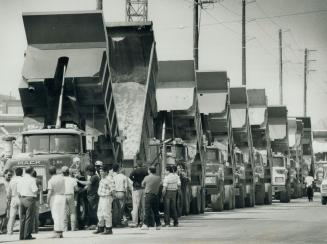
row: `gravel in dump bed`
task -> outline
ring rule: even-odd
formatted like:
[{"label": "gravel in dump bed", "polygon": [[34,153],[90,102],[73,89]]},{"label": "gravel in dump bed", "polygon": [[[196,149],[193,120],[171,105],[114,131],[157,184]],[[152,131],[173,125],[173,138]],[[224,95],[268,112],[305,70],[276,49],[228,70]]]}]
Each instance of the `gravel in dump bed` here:
[{"label": "gravel in dump bed", "polygon": [[135,82],[124,82],[122,83],[113,83],[113,91],[116,110],[118,121],[119,130],[123,130],[123,134],[126,138],[123,142],[123,153],[124,159],[133,159],[139,149],[140,145],[143,123],[144,105],[146,90],[145,85],[140,84]]}]

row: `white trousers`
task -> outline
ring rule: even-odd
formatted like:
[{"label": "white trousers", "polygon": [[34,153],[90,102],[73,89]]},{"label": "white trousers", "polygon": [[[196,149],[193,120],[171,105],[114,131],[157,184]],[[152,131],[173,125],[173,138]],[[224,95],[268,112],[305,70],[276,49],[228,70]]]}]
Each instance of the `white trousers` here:
[{"label": "white trousers", "polygon": [[54,223],[54,231],[56,232],[60,232],[64,231],[64,226],[66,209],[65,208],[66,199],[65,195],[56,195],[52,196],[51,208],[51,212]]},{"label": "white trousers", "polygon": [[140,220],[142,224],[144,217],[143,219],[144,211],[143,212],[145,200],[144,193],[144,189],[139,189],[137,190],[133,190],[132,195],[132,200],[133,206],[132,215],[133,223],[137,225],[138,224],[139,214],[140,212]]},{"label": "white trousers", "polygon": [[19,200],[18,196],[11,198],[11,200],[9,213],[9,217],[7,227],[7,232],[11,234],[13,231],[14,223],[15,225],[16,214],[19,213],[20,200]]},{"label": "white trousers", "polygon": [[113,200],[111,196],[109,198],[109,196],[107,197],[99,197],[99,200],[97,212],[98,222],[99,220],[98,226],[100,227],[104,227],[104,226],[108,228],[112,227],[112,202]]}]

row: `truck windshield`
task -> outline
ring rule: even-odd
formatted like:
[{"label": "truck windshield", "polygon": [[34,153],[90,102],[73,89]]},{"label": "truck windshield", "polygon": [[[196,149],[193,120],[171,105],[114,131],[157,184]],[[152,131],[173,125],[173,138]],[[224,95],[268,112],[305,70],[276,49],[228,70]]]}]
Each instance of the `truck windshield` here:
[{"label": "truck windshield", "polygon": [[38,135],[25,135],[23,139],[23,152],[37,154],[50,154],[61,153],[59,154],[66,153],[80,153],[80,144],[79,135],[75,134],[40,134]]},{"label": "truck windshield", "polygon": [[284,167],[285,165],[284,166],[284,161],[282,157],[274,157],[273,160],[273,167]]}]

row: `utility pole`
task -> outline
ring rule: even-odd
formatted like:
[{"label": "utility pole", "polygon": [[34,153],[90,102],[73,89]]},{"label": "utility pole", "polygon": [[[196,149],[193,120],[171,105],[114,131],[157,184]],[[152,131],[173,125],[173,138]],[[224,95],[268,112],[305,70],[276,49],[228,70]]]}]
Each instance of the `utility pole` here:
[{"label": "utility pole", "polygon": [[242,85],[246,85],[246,0],[242,0]]},{"label": "utility pole", "polygon": [[201,0],[194,0],[193,7],[193,54],[195,66],[195,70],[198,70],[198,62],[199,56],[198,58],[199,50],[199,1]]},{"label": "utility pole", "polygon": [[95,9],[99,10],[103,10],[103,1],[101,0],[97,0],[97,8]]},{"label": "utility pole", "polygon": [[306,118],[307,114],[307,92],[308,74],[311,72],[317,71],[313,69],[309,69],[309,63],[312,62],[316,61],[318,60],[310,59],[309,61],[308,57],[310,53],[310,52],[314,52],[318,50],[309,50],[306,48],[305,47],[304,54],[304,115]]},{"label": "utility pole", "polygon": [[305,48],[304,55],[304,115],[306,118],[307,114],[307,72],[308,74],[307,65],[307,59],[308,61],[307,56],[308,52],[307,48]]},{"label": "utility pole", "polygon": [[279,100],[280,105],[283,105],[283,54],[282,37],[282,31],[283,30],[279,29],[279,54],[280,58],[279,63],[279,82],[280,80],[279,87],[279,91],[280,95]]}]

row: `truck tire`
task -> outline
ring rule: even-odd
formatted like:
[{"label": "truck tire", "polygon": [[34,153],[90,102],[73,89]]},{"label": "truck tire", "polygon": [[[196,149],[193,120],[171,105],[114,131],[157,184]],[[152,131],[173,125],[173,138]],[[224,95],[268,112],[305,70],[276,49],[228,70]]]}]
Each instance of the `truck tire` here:
[{"label": "truck tire", "polygon": [[191,206],[191,213],[194,214],[199,214],[201,210],[201,194],[199,188],[198,190],[197,188],[196,195],[194,198],[192,195]]},{"label": "truck tire", "polygon": [[321,197],[321,201],[322,205],[326,205],[327,203],[327,198],[325,197]]},{"label": "truck tire", "polygon": [[246,194],[244,185],[241,185],[239,189],[239,196],[235,196],[235,208],[244,208],[245,206],[245,194]]},{"label": "truck tire", "polygon": [[264,201],[266,205],[268,205],[272,204],[272,188],[271,184],[268,184],[267,189],[267,191],[265,193],[265,199]]},{"label": "truck tire", "polygon": [[258,205],[262,205],[264,204],[265,196],[265,185],[263,184],[259,184],[261,185],[256,185],[255,188],[256,188],[255,191],[255,204]]},{"label": "truck tire", "polygon": [[184,215],[189,215],[190,213],[191,194],[190,191],[191,193],[190,187],[188,184],[185,189],[182,193],[183,208],[182,213]]},{"label": "truck tire", "polygon": [[224,210],[229,210],[233,209],[233,194],[232,187],[234,187],[230,185],[226,185],[224,186],[225,190],[225,197],[224,206]]},{"label": "truck tire", "polygon": [[182,216],[183,208],[183,202],[182,195],[181,191],[179,191],[177,192],[176,201],[176,205],[178,217]]},{"label": "truck tire", "polygon": [[223,191],[217,194],[213,194],[209,197],[211,197],[211,205],[212,211],[219,211],[217,212],[223,211],[224,203],[223,205],[224,201],[224,193]]},{"label": "truck tire", "polygon": [[283,190],[285,191],[280,192],[280,202],[283,203],[288,203],[289,201],[289,192],[287,190]]},{"label": "truck tire", "polygon": [[254,188],[251,184],[250,188],[250,192],[245,198],[245,207],[253,207],[255,202],[255,193]]}]

